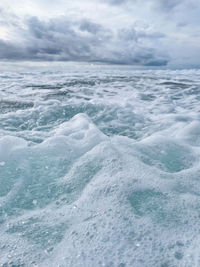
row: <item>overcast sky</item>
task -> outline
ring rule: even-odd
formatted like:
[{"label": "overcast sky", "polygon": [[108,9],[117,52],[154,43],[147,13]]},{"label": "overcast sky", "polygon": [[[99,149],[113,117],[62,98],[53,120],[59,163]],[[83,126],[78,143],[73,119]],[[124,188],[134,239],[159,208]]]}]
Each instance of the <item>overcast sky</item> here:
[{"label": "overcast sky", "polygon": [[0,0],[0,60],[40,60],[45,61],[49,60],[80,61],[139,65],[144,66],[163,66],[167,65],[184,66],[200,66],[200,0],[19,0]]}]

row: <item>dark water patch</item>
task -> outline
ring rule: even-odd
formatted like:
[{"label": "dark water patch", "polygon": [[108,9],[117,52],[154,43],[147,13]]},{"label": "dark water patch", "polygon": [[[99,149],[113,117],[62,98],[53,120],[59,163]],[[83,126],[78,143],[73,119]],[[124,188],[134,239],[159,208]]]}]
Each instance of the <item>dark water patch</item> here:
[{"label": "dark water patch", "polygon": [[198,86],[194,86],[196,87],[192,87],[189,89],[184,91],[184,94],[189,96],[192,95],[197,95],[195,96],[200,97],[200,87]]},{"label": "dark water patch", "polygon": [[157,85],[163,85],[171,88],[172,89],[176,89],[180,88],[182,89],[186,89],[192,86],[190,85],[192,84],[188,84],[182,83],[174,82],[168,81],[170,82],[162,82]]},{"label": "dark water patch", "polygon": [[164,140],[160,141],[162,142],[155,142],[154,144],[148,145],[138,145],[138,150],[141,154],[142,155],[139,155],[140,159],[146,164],[157,167],[158,168],[167,172],[173,173],[178,172],[182,170],[187,169],[192,167],[195,161],[195,158],[191,152],[191,151],[186,148],[174,143],[170,142],[164,142]]},{"label": "dark water patch", "polygon": [[21,102],[13,101],[1,100],[0,103],[0,114],[4,114],[10,112],[16,111],[18,110],[22,110],[26,109],[31,108],[35,105],[34,104],[30,102]]},{"label": "dark water patch", "polygon": [[64,91],[57,91],[53,93],[51,93],[45,96],[44,99],[45,100],[55,99],[60,100],[65,100],[69,98],[71,98],[71,94],[75,92],[71,90],[66,90]]},{"label": "dark water patch", "polygon": [[55,84],[56,85],[48,84],[29,84],[31,85],[26,85],[25,88],[30,88],[34,90],[35,89],[50,90],[60,89],[63,88],[63,85]]},{"label": "dark water patch", "polygon": [[181,260],[184,256],[185,255],[181,252],[177,251],[178,252],[175,252],[174,256],[177,260]]},{"label": "dark water patch", "polygon": [[176,95],[172,95],[171,98],[173,100],[179,100],[183,98],[183,94],[174,94]]},{"label": "dark water patch", "polygon": [[173,205],[174,199],[163,193],[152,189],[148,189],[146,190],[136,191],[132,193],[132,194],[129,198],[129,200],[135,214],[136,215],[140,217],[149,217],[152,221],[153,223],[157,224],[161,224],[166,227],[174,225],[177,226],[185,223],[182,217],[182,212],[178,213],[178,207]]},{"label": "dark water patch", "polygon": [[13,77],[14,76],[4,75],[0,75],[0,78],[3,79],[12,79]]},{"label": "dark water patch", "polygon": [[16,260],[18,261],[12,260],[14,261],[10,261],[5,263],[0,266],[5,267],[24,267],[27,266],[23,263],[18,263],[22,260]]},{"label": "dark water patch", "polygon": [[163,217],[164,214],[162,213],[164,212],[163,207],[166,203],[167,201],[167,197],[163,194],[161,192],[157,192],[153,190],[146,190],[144,191],[136,191],[130,196],[129,200],[134,210],[134,213],[139,216],[150,215],[154,216]]},{"label": "dark water patch", "polygon": [[140,99],[144,101],[152,101],[156,99],[155,95],[151,94],[140,94]]},{"label": "dark water patch", "polygon": [[98,83],[98,79],[96,80],[95,78],[94,80],[90,79],[86,80],[87,79],[78,79],[67,81],[62,84],[64,86],[70,87],[81,86],[79,87],[84,86],[94,86]]}]

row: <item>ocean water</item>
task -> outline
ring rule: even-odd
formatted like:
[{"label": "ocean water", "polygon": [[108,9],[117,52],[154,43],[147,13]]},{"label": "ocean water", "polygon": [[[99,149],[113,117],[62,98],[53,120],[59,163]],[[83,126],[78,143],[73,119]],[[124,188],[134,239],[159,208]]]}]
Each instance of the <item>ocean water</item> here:
[{"label": "ocean water", "polygon": [[76,64],[63,67],[3,68],[0,73],[0,266],[5,267],[40,266],[79,267],[176,267],[200,267],[200,133],[200,70],[136,70],[130,67],[115,67],[109,66]]}]

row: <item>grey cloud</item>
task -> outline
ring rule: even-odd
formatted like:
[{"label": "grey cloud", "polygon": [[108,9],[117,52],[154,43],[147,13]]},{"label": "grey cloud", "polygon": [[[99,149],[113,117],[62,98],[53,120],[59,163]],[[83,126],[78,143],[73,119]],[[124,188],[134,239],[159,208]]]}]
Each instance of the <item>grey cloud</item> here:
[{"label": "grey cloud", "polygon": [[0,58],[2,59],[25,60],[52,60],[75,61],[100,62],[122,64],[153,65],[154,66],[159,65],[159,66],[168,64],[168,56],[162,54],[152,47],[145,47],[143,40],[159,39],[164,36],[160,33],[150,33],[143,31],[137,31],[132,27],[129,29],[122,29],[117,32],[113,32],[99,24],[92,22],[88,20],[70,21],[65,17],[50,20],[45,22],[40,20],[36,17],[31,17],[25,22],[26,27],[16,29],[20,34],[21,43],[19,40],[10,42],[0,41]]},{"label": "grey cloud", "polygon": [[106,62],[108,62],[116,64],[128,64],[133,65],[152,66],[163,66],[167,65],[169,59],[165,56],[161,55],[158,55],[154,49],[150,48],[140,47],[136,47],[138,48],[132,49],[128,48],[126,51],[122,49],[123,50],[117,50],[112,53],[109,58],[105,58],[105,59],[101,61]]},{"label": "grey cloud", "polygon": [[159,7],[164,10],[168,11],[175,8],[178,5],[184,2],[184,0],[166,0],[168,1],[164,0],[154,0],[154,1],[158,7]]},{"label": "grey cloud", "polygon": [[152,32],[144,31],[143,29],[139,31],[137,30],[133,27],[129,28],[124,28],[119,30],[118,32],[119,38],[123,39],[128,41],[133,40],[137,42],[139,40],[144,38],[151,39],[158,39],[163,38],[166,36],[162,33],[158,32]]},{"label": "grey cloud", "polygon": [[82,20],[79,28],[80,28],[81,31],[86,31],[93,34],[96,34],[103,30],[102,26],[96,23],[93,23],[87,20]]},{"label": "grey cloud", "polygon": [[6,42],[2,40],[0,40],[0,58],[3,59],[18,59],[23,53],[24,55],[24,53],[23,49],[19,49],[21,48],[12,44],[13,43]]},{"label": "grey cloud", "polygon": [[182,28],[188,25],[186,24],[188,23],[182,22],[179,23],[178,22],[176,26]]},{"label": "grey cloud", "polygon": [[[103,0],[103,1],[108,3],[112,5],[119,5],[129,2],[129,0]],[[138,0],[134,0],[136,1]]]},{"label": "grey cloud", "polygon": [[[158,9],[161,11],[165,12],[169,12],[176,8],[177,7],[182,5],[183,6],[189,4],[193,5],[199,1],[197,0],[159,0],[105,0],[103,1],[109,3],[107,4],[116,5],[121,5],[127,3],[131,5],[137,4],[138,3],[144,5],[144,9],[146,3],[150,3],[153,5],[151,6]],[[100,1],[102,0],[98,0]]]}]

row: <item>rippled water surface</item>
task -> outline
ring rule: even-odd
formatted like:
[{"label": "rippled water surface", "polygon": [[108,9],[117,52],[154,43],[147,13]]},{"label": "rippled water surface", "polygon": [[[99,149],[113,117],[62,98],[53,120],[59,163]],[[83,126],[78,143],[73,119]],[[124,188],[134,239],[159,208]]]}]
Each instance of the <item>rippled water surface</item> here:
[{"label": "rippled water surface", "polygon": [[0,75],[0,266],[7,267],[37,266],[118,267],[149,267],[200,266],[200,166],[199,162],[200,152],[200,70],[135,70],[131,68],[106,66],[74,65],[60,68],[32,68],[1,70]]}]

